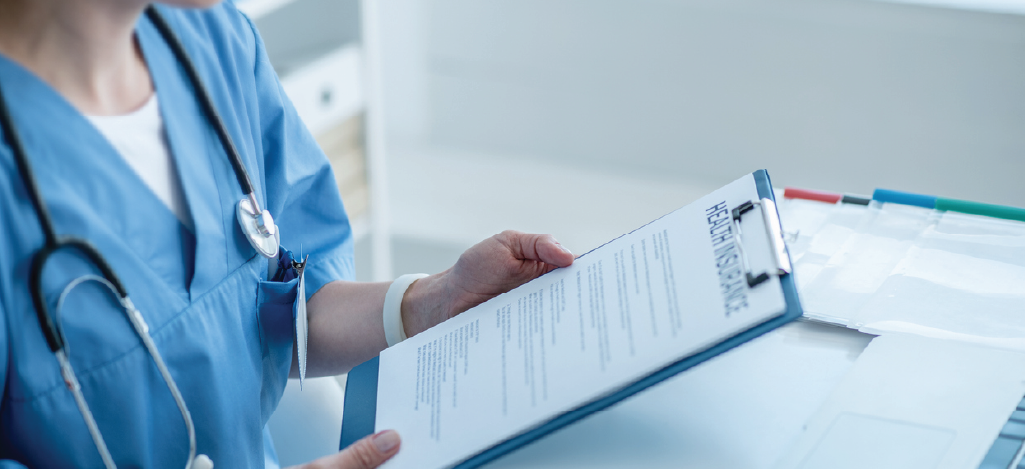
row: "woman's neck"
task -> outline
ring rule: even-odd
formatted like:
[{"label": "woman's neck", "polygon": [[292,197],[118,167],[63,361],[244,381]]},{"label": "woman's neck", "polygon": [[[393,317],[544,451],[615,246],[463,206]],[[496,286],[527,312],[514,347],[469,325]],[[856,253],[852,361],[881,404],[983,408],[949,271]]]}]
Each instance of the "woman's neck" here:
[{"label": "woman's neck", "polygon": [[134,36],[134,27],[146,3],[142,0],[0,0],[0,53],[20,64],[49,84],[85,115],[116,115],[125,114],[143,105],[154,92],[149,72]]}]

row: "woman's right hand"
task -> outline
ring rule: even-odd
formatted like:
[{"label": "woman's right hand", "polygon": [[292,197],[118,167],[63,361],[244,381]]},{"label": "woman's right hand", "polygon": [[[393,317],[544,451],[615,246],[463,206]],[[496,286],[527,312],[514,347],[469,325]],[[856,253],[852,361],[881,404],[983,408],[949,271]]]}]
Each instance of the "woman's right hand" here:
[{"label": "woman's right hand", "polygon": [[321,458],[299,466],[294,466],[288,469],[371,469],[376,468],[396,454],[399,450],[401,441],[398,433],[392,430],[385,430],[357,441],[339,453]]}]

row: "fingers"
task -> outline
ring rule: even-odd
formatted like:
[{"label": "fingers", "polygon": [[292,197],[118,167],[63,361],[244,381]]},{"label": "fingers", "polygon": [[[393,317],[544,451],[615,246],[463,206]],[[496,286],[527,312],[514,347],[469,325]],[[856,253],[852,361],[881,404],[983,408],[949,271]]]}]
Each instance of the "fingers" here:
[{"label": "fingers", "polygon": [[401,441],[397,432],[390,430],[386,430],[376,434],[366,437],[354,443],[339,453],[319,459],[308,464],[304,467],[312,469],[371,469],[376,468],[396,454],[399,449]]},{"label": "fingers", "polygon": [[517,259],[540,261],[559,267],[565,267],[572,264],[574,258],[571,252],[556,241],[552,235],[546,234],[528,234],[509,230],[498,235],[499,240],[509,248]]}]

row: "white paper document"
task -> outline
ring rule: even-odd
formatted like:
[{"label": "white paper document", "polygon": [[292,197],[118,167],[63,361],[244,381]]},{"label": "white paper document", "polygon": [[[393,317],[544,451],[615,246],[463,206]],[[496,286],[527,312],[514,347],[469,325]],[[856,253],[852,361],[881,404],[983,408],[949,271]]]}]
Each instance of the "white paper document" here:
[{"label": "white paper document", "polygon": [[[397,429],[403,440],[401,450],[384,468],[443,468],[452,466],[488,448],[538,426],[559,415],[610,394],[651,373],[784,312],[786,305],[778,276],[752,288],[748,287],[730,223],[730,210],[745,202],[758,200],[754,179],[750,174],[697,201],[581,256],[568,268],[559,269],[485,303],[382,352],[380,358],[375,429]],[[743,248],[756,275],[775,266],[763,218],[756,209],[741,219]]]}]

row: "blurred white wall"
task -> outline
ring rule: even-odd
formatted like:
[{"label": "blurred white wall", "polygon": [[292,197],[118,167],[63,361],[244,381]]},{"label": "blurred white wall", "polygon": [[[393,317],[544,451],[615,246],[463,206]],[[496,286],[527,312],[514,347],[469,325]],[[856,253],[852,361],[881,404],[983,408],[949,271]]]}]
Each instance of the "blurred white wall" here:
[{"label": "blurred white wall", "polygon": [[[436,272],[449,267],[465,247],[504,228],[553,233],[575,253],[585,251],[680,206],[754,169],[768,168],[775,184],[867,194],[878,186],[1025,207],[1025,15],[971,11],[972,0],[957,0],[962,9],[866,0],[376,0],[381,2],[382,62],[395,273]],[[366,242],[357,244],[357,276],[365,279],[369,247]],[[955,0],[904,0],[951,3]]]},{"label": "blurred white wall", "polygon": [[390,139],[408,145],[557,161],[638,175],[722,184],[756,168],[769,168],[776,184],[865,193],[879,186],[1008,204],[1025,205],[1025,106],[1025,17],[858,0],[385,0],[385,90]]},{"label": "blurred white wall", "polygon": [[428,23],[431,4],[428,0],[377,0],[379,5],[378,30],[380,30],[382,82],[389,137],[400,142],[423,142],[426,136],[429,118],[427,105],[430,77],[427,66],[429,36]]}]

